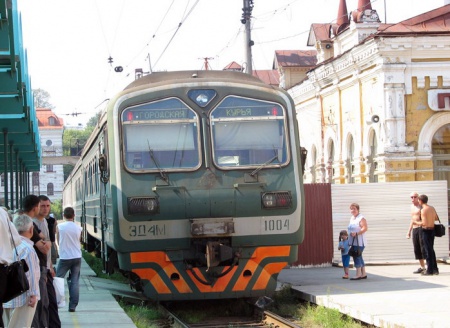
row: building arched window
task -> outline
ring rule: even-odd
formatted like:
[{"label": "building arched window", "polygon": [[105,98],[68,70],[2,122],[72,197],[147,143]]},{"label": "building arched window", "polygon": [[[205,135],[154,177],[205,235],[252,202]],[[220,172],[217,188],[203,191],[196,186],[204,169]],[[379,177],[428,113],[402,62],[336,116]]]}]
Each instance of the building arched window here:
[{"label": "building arched window", "polygon": [[57,125],[56,122],[56,121],[55,117],[51,116],[48,118],[48,122],[49,126],[53,126]]},{"label": "building arched window", "polygon": [[47,194],[48,196],[53,195],[54,195],[54,187],[53,183],[48,183],[47,186]]}]

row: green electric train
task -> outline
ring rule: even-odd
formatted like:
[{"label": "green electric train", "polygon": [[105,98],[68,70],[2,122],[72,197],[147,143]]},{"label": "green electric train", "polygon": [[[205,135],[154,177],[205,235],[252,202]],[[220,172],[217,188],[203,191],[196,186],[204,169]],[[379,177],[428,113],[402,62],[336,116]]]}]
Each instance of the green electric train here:
[{"label": "green electric train", "polygon": [[304,239],[304,197],[298,127],[293,100],[284,90],[268,85],[247,74],[225,71],[182,71],[154,73],[137,79],[111,100],[84,148],[81,157],[64,186],[63,206],[72,206],[83,229],[82,241],[88,251],[96,250],[108,273],[118,268],[129,278],[131,286],[152,300],[190,300],[270,296],[275,289],[278,273],[288,264],[298,259],[298,246]]}]

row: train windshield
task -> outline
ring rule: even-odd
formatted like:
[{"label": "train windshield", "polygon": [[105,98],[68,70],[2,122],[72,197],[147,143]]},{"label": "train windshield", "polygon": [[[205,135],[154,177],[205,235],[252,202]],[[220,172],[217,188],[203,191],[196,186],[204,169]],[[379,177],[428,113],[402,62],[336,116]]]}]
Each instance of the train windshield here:
[{"label": "train windshield", "polygon": [[217,166],[224,169],[244,168],[271,167],[278,167],[285,164],[289,161],[289,155],[287,143],[286,122],[285,110],[279,104],[258,100],[231,96],[224,99],[210,114],[214,161]]},{"label": "train windshield", "polygon": [[132,171],[171,171],[196,169],[200,164],[198,118],[197,114],[178,99],[171,98],[127,108],[122,114],[124,159],[126,167]]}]

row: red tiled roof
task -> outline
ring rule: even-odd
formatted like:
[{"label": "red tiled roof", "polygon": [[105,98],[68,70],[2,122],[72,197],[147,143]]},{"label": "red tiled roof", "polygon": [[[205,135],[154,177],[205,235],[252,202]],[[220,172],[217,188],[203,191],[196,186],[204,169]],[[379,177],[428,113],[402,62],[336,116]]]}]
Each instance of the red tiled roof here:
[{"label": "red tiled roof", "polygon": [[377,35],[399,34],[436,33],[448,33],[450,30],[450,5],[446,5],[441,7],[408,19],[396,24],[387,24],[379,27]]},{"label": "red tiled roof", "polygon": [[332,24],[328,23],[324,24],[313,23],[315,24],[311,24],[311,26],[307,43],[308,46],[315,46],[315,41],[322,41],[329,40],[330,38],[330,31],[332,27]]},{"label": "red tiled roof", "polygon": [[317,50],[276,50],[275,53],[275,59],[278,65],[282,67],[314,67],[317,62]]},{"label": "red tiled roof", "polygon": [[237,63],[234,61],[232,62],[225,67],[224,68],[223,70],[242,70],[242,66]]},{"label": "red tiled roof", "polygon": [[279,86],[279,72],[276,70],[254,70],[252,75],[258,78],[268,85]]},{"label": "red tiled roof", "polygon": [[[64,124],[63,119],[58,117],[51,109],[45,108],[37,108],[36,111],[36,116],[38,120],[38,124],[39,128],[54,129],[59,129],[63,128]],[[54,118],[54,123],[56,124],[51,125],[49,124],[49,120],[50,116]]]}]

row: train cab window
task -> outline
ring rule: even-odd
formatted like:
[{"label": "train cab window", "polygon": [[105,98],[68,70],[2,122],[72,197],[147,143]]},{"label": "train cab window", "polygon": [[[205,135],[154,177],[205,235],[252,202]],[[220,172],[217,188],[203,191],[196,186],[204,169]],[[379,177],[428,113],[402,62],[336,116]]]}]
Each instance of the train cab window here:
[{"label": "train cab window", "polygon": [[214,164],[223,169],[248,168],[258,167],[262,165],[269,168],[287,164],[289,160],[289,154],[287,146],[286,118],[284,109],[279,104],[258,100],[231,96],[224,99],[210,114]]},{"label": "train cab window", "polygon": [[130,171],[144,172],[155,171],[162,169],[166,171],[194,170],[200,166],[200,158],[199,143],[200,139],[199,126],[199,116],[178,99],[171,98],[126,108],[122,114],[124,159],[125,165]]}]

